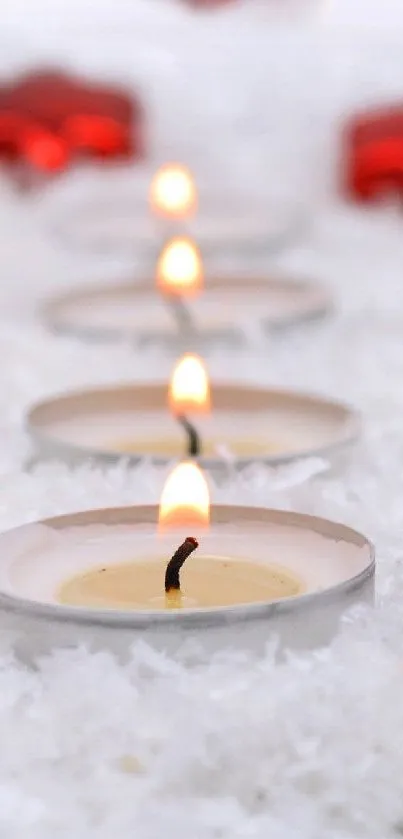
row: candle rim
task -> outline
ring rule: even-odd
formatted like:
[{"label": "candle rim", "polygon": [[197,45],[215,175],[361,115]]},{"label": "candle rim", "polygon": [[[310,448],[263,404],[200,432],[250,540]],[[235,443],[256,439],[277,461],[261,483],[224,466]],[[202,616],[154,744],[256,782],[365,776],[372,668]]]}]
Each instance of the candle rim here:
[{"label": "candle rim", "polygon": [[[338,601],[343,595],[353,591],[374,576],[376,562],[374,545],[369,539],[358,531],[343,524],[319,517],[296,512],[240,505],[212,505],[212,525],[215,512],[224,515],[224,519],[214,523],[226,523],[225,516],[231,514],[237,522],[237,516],[244,514],[244,521],[250,525],[257,521],[262,524],[279,524],[313,531],[332,540],[343,541],[360,549],[366,549],[367,554],[365,564],[361,571],[342,581],[314,592],[310,591],[275,600],[225,606],[189,608],[165,612],[149,609],[136,611],[130,610],[99,609],[43,602],[6,593],[0,590],[0,607],[6,611],[46,621],[52,620],[58,623],[75,624],[113,629],[141,629],[152,626],[176,629],[179,625],[191,629],[234,625],[251,621],[268,619],[273,615],[308,611],[317,603],[331,604]],[[156,524],[158,515],[158,505],[133,505],[124,507],[98,509],[57,516],[26,524],[5,532],[3,536],[25,530],[39,524],[58,530],[82,524],[107,523],[104,515],[128,517],[119,524],[133,524],[130,518],[134,511],[143,515],[143,519],[136,524]]]}]

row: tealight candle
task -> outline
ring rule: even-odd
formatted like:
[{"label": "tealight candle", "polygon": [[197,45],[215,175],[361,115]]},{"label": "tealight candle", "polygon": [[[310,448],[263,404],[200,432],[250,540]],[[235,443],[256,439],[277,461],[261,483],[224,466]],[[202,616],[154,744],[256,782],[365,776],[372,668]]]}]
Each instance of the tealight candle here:
[{"label": "tealight candle", "polygon": [[210,383],[202,359],[187,353],[174,369],[170,389],[165,383],[131,384],[66,394],[47,400],[31,409],[27,419],[27,426],[40,456],[62,458],[70,462],[91,458],[109,462],[126,456],[132,463],[146,457],[160,464],[194,452],[187,421],[191,423],[198,439],[196,446],[202,466],[219,471],[232,464],[240,468],[257,460],[273,464],[321,454],[330,459],[333,452],[357,439],[361,429],[360,418],[347,406],[318,397],[299,393],[225,382]]},{"label": "tealight candle", "polygon": [[245,182],[237,185],[233,180],[220,177],[220,172],[191,172],[187,166],[177,162],[168,163],[158,168],[158,163],[151,161],[148,165],[103,173],[103,178],[95,177],[89,172],[81,174],[79,182],[67,183],[57,189],[56,206],[52,206],[51,192],[49,215],[52,219],[52,230],[63,244],[74,249],[138,258],[148,262],[154,262],[164,240],[169,236],[185,232],[197,242],[205,258],[233,260],[234,256],[271,257],[286,244],[300,238],[312,224],[312,210],[301,197],[295,198],[295,190],[289,191],[285,183],[268,185],[263,180],[260,189]]},{"label": "tealight candle", "polygon": [[222,648],[263,650],[270,636],[279,636],[283,647],[306,648],[329,642],[344,611],[356,602],[371,603],[373,599],[374,553],[365,537],[342,525],[296,513],[246,507],[211,505],[205,479],[195,462],[182,463],[169,475],[159,505],[87,511],[34,523],[0,535],[0,609],[2,629],[15,633],[15,648],[27,661],[56,647],[73,646],[81,643],[100,649],[108,649],[125,659],[136,639],[173,654],[190,639],[210,654]]},{"label": "tealight candle", "polygon": [[[204,272],[202,262],[196,268],[195,263],[201,256],[195,244],[187,238],[169,240],[164,246],[158,262],[157,286],[153,285],[152,278],[136,282],[116,283],[109,288],[104,286],[71,291],[48,302],[44,310],[46,322],[51,328],[64,333],[68,332],[85,339],[104,341],[117,340],[129,340],[140,346],[154,342],[187,350],[194,349],[208,351],[213,343],[230,342],[232,346],[242,346],[253,331],[254,340],[267,333],[290,327],[326,315],[331,308],[331,300],[326,289],[311,281],[286,279],[279,277],[258,277],[251,275],[243,280],[209,275],[203,285]],[[179,275],[176,284],[172,276],[173,256]],[[179,266],[180,257],[184,263]]]}]

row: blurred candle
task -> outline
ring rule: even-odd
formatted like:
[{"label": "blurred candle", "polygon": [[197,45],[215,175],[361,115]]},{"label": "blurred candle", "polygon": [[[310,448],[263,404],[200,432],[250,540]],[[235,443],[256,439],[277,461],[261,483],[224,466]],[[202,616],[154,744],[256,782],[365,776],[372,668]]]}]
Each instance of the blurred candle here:
[{"label": "blurred candle", "polygon": [[169,392],[169,405],[171,410],[175,415],[190,411],[208,413],[211,408],[210,386],[207,371],[201,358],[192,354],[185,354],[176,364],[171,377]]},{"label": "blurred candle", "polygon": [[156,214],[171,219],[184,219],[194,214],[197,208],[197,195],[195,185],[190,171],[185,167],[179,164],[167,164],[157,171],[151,183],[149,198],[151,209]]},{"label": "blurred candle", "polygon": [[158,290],[167,295],[190,296],[197,295],[203,288],[203,272],[201,256],[199,250],[191,240],[185,237],[174,237],[164,247],[158,260],[156,276]]}]

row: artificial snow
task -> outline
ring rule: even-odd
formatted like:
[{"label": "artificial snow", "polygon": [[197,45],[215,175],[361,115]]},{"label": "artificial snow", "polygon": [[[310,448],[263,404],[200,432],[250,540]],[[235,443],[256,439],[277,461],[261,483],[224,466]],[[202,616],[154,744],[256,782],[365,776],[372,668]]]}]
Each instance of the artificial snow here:
[{"label": "artificial snow", "polygon": [[[272,93],[279,114],[277,142],[285,173],[295,158],[286,141],[293,125],[312,133],[294,135],[311,178],[317,173],[314,193],[325,196],[310,234],[276,261],[276,269],[319,279],[335,292],[334,316],[252,345],[234,359],[215,352],[207,359],[211,377],[310,390],[349,402],[364,414],[364,438],[351,450],[330,463],[314,459],[274,470],[259,464],[212,487],[213,501],[281,507],[326,516],[358,528],[376,543],[378,564],[376,608],[354,610],[346,615],[331,648],[278,661],[274,638],[262,658],[222,652],[206,662],[192,639],[175,661],[139,643],[125,666],[106,653],[95,654],[85,649],[57,650],[31,670],[13,657],[13,639],[0,632],[0,839],[183,839],[396,839],[403,834],[403,244],[401,214],[393,208],[367,212],[339,205],[328,189],[334,178],[334,127],[345,109],[401,94],[402,46],[398,0],[344,0],[327,4],[307,40],[301,35],[285,97]],[[47,332],[32,303],[75,284],[111,278],[131,268],[121,262],[97,265],[95,257],[64,252],[55,238],[51,241],[49,208],[36,208],[36,199],[16,197],[2,181],[0,251],[2,258],[0,305],[0,530],[47,516],[87,508],[157,501],[167,471],[146,463],[128,470],[123,463],[108,469],[85,465],[75,470],[56,462],[32,466],[33,450],[24,428],[24,413],[33,402],[65,390],[106,383],[167,377],[174,361],[157,350],[146,357],[127,345],[88,345]],[[60,3],[71,19],[65,33],[56,20],[48,37],[48,0],[35,0],[36,14],[26,0],[14,0],[4,30],[11,44],[1,55],[2,70],[21,68],[33,57],[35,43],[40,60],[60,55],[87,70],[101,69],[111,61],[116,76],[133,61],[133,77],[143,62],[156,63],[173,90],[179,72],[171,56],[177,25],[202,34],[192,42],[198,56],[200,102],[208,109],[212,88],[201,72],[212,30],[217,41],[229,30],[233,60],[245,34],[246,2],[198,23],[189,9],[166,2]],[[109,27],[125,16],[155,33],[154,52],[118,51]],[[238,102],[231,113],[227,76],[224,117],[213,96],[210,109],[219,122],[237,115]],[[85,37],[77,38],[77,11],[96,28],[88,51]],[[305,120],[295,122],[290,110],[299,85]],[[242,103],[247,101],[247,52],[242,52]],[[218,132],[216,165],[220,163],[220,142],[232,135]],[[316,72],[319,54],[328,61],[321,77]],[[328,151],[317,169],[311,166],[320,149]],[[249,142],[246,137],[235,156],[238,165]],[[262,17],[264,5],[250,2]]]}]

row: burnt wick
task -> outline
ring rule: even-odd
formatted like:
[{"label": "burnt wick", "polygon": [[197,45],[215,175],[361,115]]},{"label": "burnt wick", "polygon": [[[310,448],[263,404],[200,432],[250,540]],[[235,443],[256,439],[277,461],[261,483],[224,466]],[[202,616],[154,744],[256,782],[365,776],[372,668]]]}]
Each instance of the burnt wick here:
[{"label": "burnt wick", "polygon": [[199,434],[196,429],[189,421],[184,415],[178,415],[177,418],[178,422],[180,423],[185,430],[188,438],[188,448],[187,452],[188,456],[193,457],[197,457],[201,455],[201,442]]},{"label": "burnt wick", "polygon": [[198,548],[199,544],[195,538],[191,537],[187,537],[171,558],[167,566],[165,576],[165,592],[167,593],[173,590],[180,591],[180,582],[179,573],[183,565],[192,552]]}]

